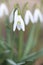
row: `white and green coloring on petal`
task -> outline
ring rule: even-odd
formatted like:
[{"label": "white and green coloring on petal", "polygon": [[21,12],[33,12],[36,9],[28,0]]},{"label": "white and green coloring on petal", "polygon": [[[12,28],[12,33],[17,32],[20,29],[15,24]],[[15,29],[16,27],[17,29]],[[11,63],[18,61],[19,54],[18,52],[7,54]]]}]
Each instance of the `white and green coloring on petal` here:
[{"label": "white and green coloring on petal", "polygon": [[14,19],[13,30],[14,32],[16,29],[17,28],[20,32],[20,30],[25,31],[25,27],[24,22],[21,16],[22,15],[18,15],[18,10],[16,10],[14,15]]},{"label": "white and green coloring on petal", "polygon": [[39,18],[40,22],[42,22],[43,17],[42,19],[42,15],[39,9],[35,9],[34,13],[33,17],[34,15],[34,21],[36,24]]},{"label": "white and green coloring on petal", "polygon": [[33,16],[30,10],[27,10],[24,17],[25,24],[28,25],[30,21],[30,19],[33,24],[34,22]]},{"label": "white and green coloring on petal", "polygon": [[14,9],[13,9],[9,17],[9,22],[12,23],[13,21]]}]

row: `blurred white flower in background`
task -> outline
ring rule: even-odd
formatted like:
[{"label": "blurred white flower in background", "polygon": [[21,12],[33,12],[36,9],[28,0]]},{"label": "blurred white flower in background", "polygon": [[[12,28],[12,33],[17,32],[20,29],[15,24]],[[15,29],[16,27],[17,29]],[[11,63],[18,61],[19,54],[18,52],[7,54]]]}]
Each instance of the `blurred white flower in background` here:
[{"label": "blurred white flower in background", "polygon": [[13,9],[9,17],[9,22],[12,23],[13,22],[14,10],[15,9]]},{"label": "blurred white flower in background", "polygon": [[13,30],[14,32],[16,30],[16,26],[18,30],[21,30],[22,28],[22,31],[25,31],[25,27],[23,19],[22,19],[21,15],[18,15],[18,10],[16,10],[14,15],[14,19]]},{"label": "blurred white flower in background", "polygon": [[30,10],[27,10],[24,17],[24,21],[27,26],[31,20],[32,23],[37,23],[39,19],[41,23],[42,21],[43,23],[43,19],[41,11],[39,9],[35,9],[34,14],[33,12],[33,16]]},{"label": "blurred white flower in background", "polygon": [[34,21],[36,24],[39,19],[41,23],[43,20],[42,15],[39,9],[35,9],[34,13],[33,17],[34,15]]},{"label": "blurred white flower in background", "polygon": [[27,10],[24,17],[25,24],[28,25],[31,20],[32,24],[34,21],[33,16],[30,10]]},{"label": "blurred white flower in background", "polygon": [[7,17],[9,14],[9,12],[7,7],[6,4],[2,3],[0,6],[0,17],[1,19],[4,15],[4,13]]}]

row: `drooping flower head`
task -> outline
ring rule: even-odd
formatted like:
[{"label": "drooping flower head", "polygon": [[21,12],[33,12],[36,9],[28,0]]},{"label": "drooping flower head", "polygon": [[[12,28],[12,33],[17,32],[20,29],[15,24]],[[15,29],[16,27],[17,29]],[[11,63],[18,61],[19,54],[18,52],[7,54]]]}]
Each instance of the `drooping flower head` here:
[{"label": "drooping flower head", "polygon": [[20,14],[18,14],[18,10],[16,10],[14,15],[14,19],[13,30],[14,32],[16,30],[16,26],[18,30],[21,30],[22,28],[22,31],[25,31],[25,27],[24,22]]},{"label": "drooping flower head", "polygon": [[35,9],[34,13],[33,17],[34,15],[34,21],[36,24],[39,19],[41,23],[42,21],[42,15],[39,9]]},{"label": "drooping flower head", "polygon": [[1,19],[4,15],[4,13],[7,17],[9,14],[9,12],[7,7],[6,4],[2,3],[0,6],[0,17]]},{"label": "drooping flower head", "polygon": [[34,21],[33,16],[30,10],[27,10],[25,14],[24,20],[26,25],[28,25],[31,19],[32,24]]}]

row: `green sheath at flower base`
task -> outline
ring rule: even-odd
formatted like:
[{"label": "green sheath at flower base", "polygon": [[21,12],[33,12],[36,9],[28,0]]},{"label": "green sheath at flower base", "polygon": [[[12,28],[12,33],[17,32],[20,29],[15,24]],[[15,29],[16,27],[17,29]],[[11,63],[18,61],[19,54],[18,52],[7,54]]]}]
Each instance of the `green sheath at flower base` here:
[{"label": "green sheath at flower base", "polygon": [[19,8],[20,8],[19,5],[20,4],[14,4],[14,9]]}]

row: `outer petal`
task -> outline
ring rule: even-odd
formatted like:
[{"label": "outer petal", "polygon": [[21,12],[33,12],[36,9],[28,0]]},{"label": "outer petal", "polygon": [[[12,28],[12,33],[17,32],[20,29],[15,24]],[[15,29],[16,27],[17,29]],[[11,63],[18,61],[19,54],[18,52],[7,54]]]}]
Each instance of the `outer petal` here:
[{"label": "outer petal", "polygon": [[39,18],[42,23],[42,15],[39,9],[36,9],[34,13],[34,22],[37,22],[38,20]]},{"label": "outer petal", "polygon": [[30,20],[32,21],[30,22],[34,22],[32,14],[29,10],[27,10],[24,18],[25,23],[27,26]]},{"label": "outer petal", "polygon": [[13,30],[14,32],[16,29],[16,28],[18,20],[18,10],[16,10],[14,15],[14,19]]},{"label": "outer petal", "polygon": [[7,6],[3,3],[2,5],[1,3],[1,8],[2,8],[4,13],[6,14],[4,15],[9,15],[9,12]]},{"label": "outer petal", "polygon": [[15,31],[16,30],[17,22],[18,21],[14,21],[13,27],[13,31]]},{"label": "outer petal", "polygon": [[3,10],[0,5],[0,18],[4,17],[3,16]]},{"label": "outer petal", "polygon": [[42,16],[42,23],[43,21],[43,14]]},{"label": "outer petal", "polygon": [[13,22],[13,18],[14,8],[10,15],[9,20],[11,24]]}]

